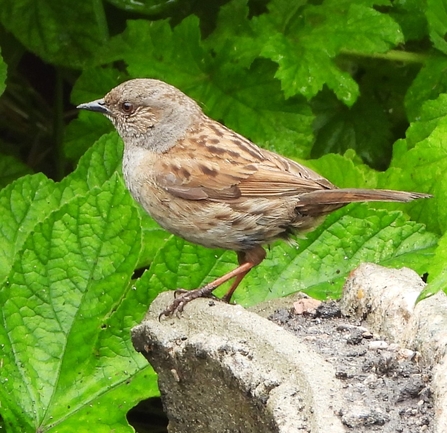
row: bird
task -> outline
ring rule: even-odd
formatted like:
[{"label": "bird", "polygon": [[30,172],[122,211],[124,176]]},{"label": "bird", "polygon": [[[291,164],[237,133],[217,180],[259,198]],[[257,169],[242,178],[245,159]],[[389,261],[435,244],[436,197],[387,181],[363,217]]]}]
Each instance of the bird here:
[{"label": "bird", "polygon": [[317,227],[326,215],[352,202],[384,201],[389,202],[406,202],[432,196],[424,193],[389,190],[347,188],[339,189],[323,176],[299,163],[273,152],[259,147],[248,139],[206,115],[198,103],[175,87],[158,79],[138,78],[123,82],[100,99],[81,104],[76,108],[101,113],[110,119],[124,143],[122,169],[125,183],[132,196],[159,225],[168,231],[190,242],[209,248],[217,248],[236,251],[239,266],[202,287],[190,290],[177,289],[172,303],[161,313],[160,317],[182,312],[186,304],[199,297],[209,297],[216,288],[230,280],[235,280],[222,300],[228,302],[242,280],[252,268],[259,265],[266,258],[265,246],[280,238],[293,243],[293,236]]}]

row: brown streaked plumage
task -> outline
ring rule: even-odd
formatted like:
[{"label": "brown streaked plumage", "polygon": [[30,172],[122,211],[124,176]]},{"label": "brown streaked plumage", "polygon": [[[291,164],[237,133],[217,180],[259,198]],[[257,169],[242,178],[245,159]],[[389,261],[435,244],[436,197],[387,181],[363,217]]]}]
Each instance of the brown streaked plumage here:
[{"label": "brown streaked plumage", "polygon": [[132,195],[163,228],[191,242],[211,248],[222,248],[236,251],[240,267],[199,289],[187,291],[179,289],[181,293],[163,314],[168,315],[183,309],[184,305],[193,299],[211,294],[214,289],[231,278],[236,279],[224,298],[227,302],[244,276],[266,257],[262,245],[279,238],[288,239],[293,233],[315,227],[325,215],[351,202],[366,201],[392,201],[405,202],[430,196],[426,194],[386,190],[338,189],[327,180],[313,171],[291,160],[258,147],[245,138],[206,116],[196,102],[171,85],[152,79],[134,79],[126,82],[111,90],[103,99],[80,105],[78,108],[101,112],[111,120],[124,142],[123,171],[126,184]]}]

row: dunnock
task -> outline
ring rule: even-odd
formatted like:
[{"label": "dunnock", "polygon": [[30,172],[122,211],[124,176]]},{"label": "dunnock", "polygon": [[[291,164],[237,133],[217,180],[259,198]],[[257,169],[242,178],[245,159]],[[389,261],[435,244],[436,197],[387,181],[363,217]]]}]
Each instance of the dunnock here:
[{"label": "dunnock", "polygon": [[123,171],[125,182],[132,195],[164,229],[189,241],[210,248],[220,248],[237,251],[239,267],[199,289],[187,291],[179,289],[175,300],[162,314],[169,315],[176,311],[181,312],[186,304],[195,298],[210,295],[214,289],[234,277],[235,279],[230,289],[223,299],[229,301],[235,289],[250,269],[262,262],[266,254],[262,246],[279,238],[287,240],[295,232],[311,229],[320,223],[323,216],[352,202],[369,201],[388,201],[407,202],[414,199],[431,197],[427,194],[386,190],[350,189],[338,189],[325,178],[294,161],[258,147],[247,139],[205,115],[197,103],[173,86],[154,79],[133,79],[113,88],[103,99],[79,105],[78,108],[102,113],[111,120],[124,142]]}]

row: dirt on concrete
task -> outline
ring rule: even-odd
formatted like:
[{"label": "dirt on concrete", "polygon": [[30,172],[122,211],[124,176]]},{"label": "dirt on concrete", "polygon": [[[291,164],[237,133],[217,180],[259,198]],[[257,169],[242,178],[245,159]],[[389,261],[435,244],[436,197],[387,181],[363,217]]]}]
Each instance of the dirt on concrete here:
[{"label": "dirt on concrete", "polygon": [[430,390],[431,376],[431,368],[422,364],[418,353],[385,340],[369,331],[365,324],[342,316],[338,302],[322,302],[317,308],[303,308],[298,315],[296,308],[278,310],[268,318],[292,333],[318,353],[334,366],[337,378],[343,383],[343,404],[338,413],[347,431],[358,433],[380,432],[387,433],[427,433],[434,432],[434,407]]}]

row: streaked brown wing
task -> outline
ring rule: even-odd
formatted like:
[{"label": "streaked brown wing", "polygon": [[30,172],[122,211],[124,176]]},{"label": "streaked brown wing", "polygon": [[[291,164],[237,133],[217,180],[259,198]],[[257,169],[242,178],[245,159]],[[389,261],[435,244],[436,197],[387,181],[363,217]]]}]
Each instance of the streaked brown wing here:
[{"label": "streaked brown wing", "polygon": [[210,160],[210,156],[207,157],[202,153],[194,159],[180,158],[178,154],[174,160],[167,158],[164,160],[159,160],[155,168],[157,173],[156,178],[156,183],[161,187],[170,193],[178,197],[191,200],[201,200],[208,199],[225,200],[239,198],[241,193],[238,187],[241,181],[256,172],[256,166],[252,164],[248,164],[244,166],[238,165],[236,170],[229,162],[221,161],[217,163]]},{"label": "streaked brown wing", "polygon": [[[317,190],[335,188],[331,183],[316,173],[288,159],[261,149],[240,135],[217,123],[207,120],[197,128],[199,132],[189,135],[187,140],[180,141],[175,147],[175,158],[170,154],[174,149],[165,154],[165,158],[161,158],[155,167],[157,184],[175,196],[191,200],[229,200],[244,197],[275,197],[296,195]],[[192,151],[191,140],[195,140],[200,150]]]}]

